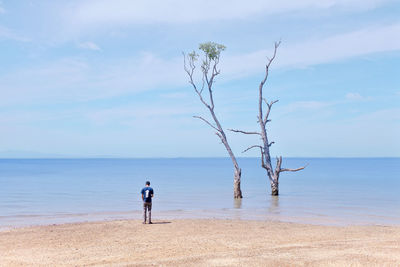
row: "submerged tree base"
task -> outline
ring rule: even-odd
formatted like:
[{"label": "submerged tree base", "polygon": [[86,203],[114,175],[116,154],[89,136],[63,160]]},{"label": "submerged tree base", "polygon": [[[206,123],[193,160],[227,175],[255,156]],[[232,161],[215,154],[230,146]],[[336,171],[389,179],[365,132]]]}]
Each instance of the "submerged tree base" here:
[{"label": "submerged tree base", "polygon": [[273,191],[272,189],[271,195],[274,196],[278,196],[279,194],[279,190],[278,189],[274,189]]},{"label": "submerged tree base", "polygon": [[241,190],[241,171],[239,168],[239,171],[235,171],[234,182],[234,199],[239,199],[243,198]]}]

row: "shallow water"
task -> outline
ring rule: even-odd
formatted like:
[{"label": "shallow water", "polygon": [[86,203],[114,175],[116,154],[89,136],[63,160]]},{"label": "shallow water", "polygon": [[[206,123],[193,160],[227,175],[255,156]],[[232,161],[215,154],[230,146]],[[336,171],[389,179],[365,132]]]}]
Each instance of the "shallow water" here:
[{"label": "shallow water", "polygon": [[265,172],[259,165],[259,158],[242,158],[238,160],[242,170],[242,189],[244,197],[240,203],[232,199],[233,169],[229,158],[179,158],[177,159],[0,159],[0,228],[37,224],[45,224],[99,220],[134,218],[141,218],[141,201],[139,193],[146,180],[150,180],[155,191],[153,213],[155,218],[220,218],[274,220],[297,222],[340,225],[347,224],[400,224],[400,158],[323,158],[291,158],[284,160],[283,167],[297,167],[309,163],[305,170],[294,173],[282,173],[280,181],[280,197],[269,196],[269,185]]}]

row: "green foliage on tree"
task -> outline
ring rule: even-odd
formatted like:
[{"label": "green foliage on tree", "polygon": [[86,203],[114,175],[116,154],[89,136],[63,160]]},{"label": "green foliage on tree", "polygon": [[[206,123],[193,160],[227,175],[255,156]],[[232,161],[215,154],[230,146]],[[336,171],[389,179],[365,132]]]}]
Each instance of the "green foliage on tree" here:
[{"label": "green foliage on tree", "polygon": [[226,49],[226,46],[213,42],[208,42],[204,43],[201,43],[198,48],[204,52],[207,59],[211,61],[214,60],[219,60],[220,53]]},{"label": "green foliage on tree", "polygon": [[[208,74],[208,70],[209,72],[211,65],[215,68],[219,62],[221,52],[225,50],[227,46],[213,42],[207,42],[205,43],[201,43],[199,46],[199,50],[201,50],[204,54],[204,59],[203,59],[201,67],[203,72],[204,73]],[[189,60],[189,64],[193,64],[193,66],[200,56],[200,55],[195,52],[197,51],[192,51],[191,53],[187,54]],[[218,74],[217,72],[216,75]]]}]

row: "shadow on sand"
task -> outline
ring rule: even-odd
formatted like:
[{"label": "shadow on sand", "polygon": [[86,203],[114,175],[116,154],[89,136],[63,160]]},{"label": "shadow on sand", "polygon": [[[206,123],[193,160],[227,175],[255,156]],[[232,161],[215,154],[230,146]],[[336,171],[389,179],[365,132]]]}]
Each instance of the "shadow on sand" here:
[{"label": "shadow on sand", "polygon": [[152,224],[168,224],[172,222],[169,221],[162,221],[158,222],[152,222]]}]

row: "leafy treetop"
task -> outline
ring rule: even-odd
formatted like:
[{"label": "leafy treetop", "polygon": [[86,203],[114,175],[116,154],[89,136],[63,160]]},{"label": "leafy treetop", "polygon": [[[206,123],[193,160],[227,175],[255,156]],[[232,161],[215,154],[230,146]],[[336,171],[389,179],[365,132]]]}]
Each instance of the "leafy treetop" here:
[{"label": "leafy treetop", "polygon": [[204,43],[201,43],[198,48],[204,52],[207,59],[212,60],[218,60],[220,55],[220,52],[225,50],[227,48],[224,45],[213,42],[208,42]]}]

